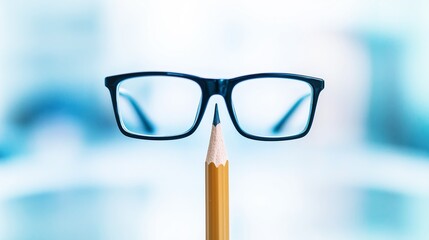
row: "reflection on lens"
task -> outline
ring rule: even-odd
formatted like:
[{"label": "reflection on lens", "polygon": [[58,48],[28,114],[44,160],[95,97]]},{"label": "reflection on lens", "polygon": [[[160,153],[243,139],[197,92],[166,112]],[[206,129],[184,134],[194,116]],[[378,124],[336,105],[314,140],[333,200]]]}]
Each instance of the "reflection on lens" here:
[{"label": "reflection on lens", "polygon": [[193,81],[184,78],[165,76],[148,76],[144,77],[137,77],[122,81],[118,86],[117,92],[118,106],[118,110],[121,122],[125,130],[131,133],[146,136],[166,137],[179,135],[185,133],[191,129],[195,121],[201,99],[201,89],[198,84]]},{"label": "reflection on lens", "polygon": [[241,129],[247,133],[255,136],[276,138],[283,137],[291,137],[303,133],[307,128],[309,121],[313,96],[312,87],[307,83],[299,80],[280,78],[261,78],[244,81],[236,85],[232,93],[232,101],[237,121]]}]

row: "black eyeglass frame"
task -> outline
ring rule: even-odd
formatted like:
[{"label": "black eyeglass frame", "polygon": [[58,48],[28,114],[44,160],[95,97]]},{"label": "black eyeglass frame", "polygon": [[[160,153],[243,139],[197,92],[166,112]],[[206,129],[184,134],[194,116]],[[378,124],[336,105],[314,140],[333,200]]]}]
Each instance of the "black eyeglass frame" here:
[{"label": "black eyeglass frame", "polygon": [[[295,74],[285,73],[260,73],[247,75],[229,79],[224,79],[204,78],[187,74],[172,72],[166,72],[155,71],[151,72],[138,72],[109,76],[105,78],[105,86],[109,89],[114,110],[115,118],[120,131],[126,136],[139,139],[152,140],[173,140],[187,137],[194,133],[198,127],[204,115],[210,97],[217,94],[224,98],[230,118],[234,126],[241,135],[250,139],[264,141],[279,141],[296,139],[303,137],[308,134],[313,122],[319,95],[324,88],[324,80],[319,78]],[[118,86],[120,82],[133,78],[148,76],[167,76],[183,78],[193,81],[201,87],[202,94],[201,100],[197,115],[192,127],[186,132],[180,135],[168,136],[145,136],[129,132],[122,126],[117,105],[117,96]],[[233,106],[231,97],[234,86],[244,81],[260,78],[280,78],[298,80],[308,83],[312,88],[312,101],[309,119],[305,130],[297,135],[282,137],[261,137],[246,133],[239,125]]]}]

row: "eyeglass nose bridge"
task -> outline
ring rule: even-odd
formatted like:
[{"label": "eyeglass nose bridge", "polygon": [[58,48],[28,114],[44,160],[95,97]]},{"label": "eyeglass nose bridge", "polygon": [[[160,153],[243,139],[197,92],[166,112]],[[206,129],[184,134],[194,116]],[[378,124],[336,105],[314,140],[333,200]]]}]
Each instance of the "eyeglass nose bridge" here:
[{"label": "eyeglass nose bridge", "polygon": [[228,81],[225,79],[210,79],[210,81],[208,81],[208,84],[209,96],[216,95],[220,95],[224,97],[226,96],[228,85]]}]

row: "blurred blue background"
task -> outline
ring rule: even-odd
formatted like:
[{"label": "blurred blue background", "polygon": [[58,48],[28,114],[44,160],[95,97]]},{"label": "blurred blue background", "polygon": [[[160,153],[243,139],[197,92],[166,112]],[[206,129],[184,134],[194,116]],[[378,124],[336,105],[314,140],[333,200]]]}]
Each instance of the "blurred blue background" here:
[{"label": "blurred blue background", "polygon": [[[11,240],[92,239],[204,239],[204,165],[214,103],[218,101],[230,161],[231,239],[427,239],[429,215],[429,89],[427,58],[429,52],[429,2],[423,0],[267,1],[199,1],[195,0],[175,1],[87,1],[79,0],[11,1],[1,0],[0,9],[0,239]],[[297,141],[270,143],[249,140],[239,135],[233,127],[221,98],[213,97],[204,119],[196,133],[187,139],[168,142],[139,141],[122,136],[115,125],[109,96],[104,84],[104,76],[130,72],[152,70],[182,72],[207,77],[230,77],[259,72],[289,72],[325,78],[326,87],[321,96],[312,130],[306,138]]]}]

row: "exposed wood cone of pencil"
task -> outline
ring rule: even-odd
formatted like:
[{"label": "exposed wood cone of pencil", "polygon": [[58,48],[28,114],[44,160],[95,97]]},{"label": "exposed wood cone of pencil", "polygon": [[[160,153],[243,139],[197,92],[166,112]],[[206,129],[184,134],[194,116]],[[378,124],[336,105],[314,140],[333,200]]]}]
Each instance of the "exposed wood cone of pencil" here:
[{"label": "exposed wood cone of pencil", "polygon": [[228,163],[226,151],[221,128],[220,120],[216,103],[214,117],[210,140],[205,166],[206,192],[206,240],[229,240],[229,192],[228,169]]}]

